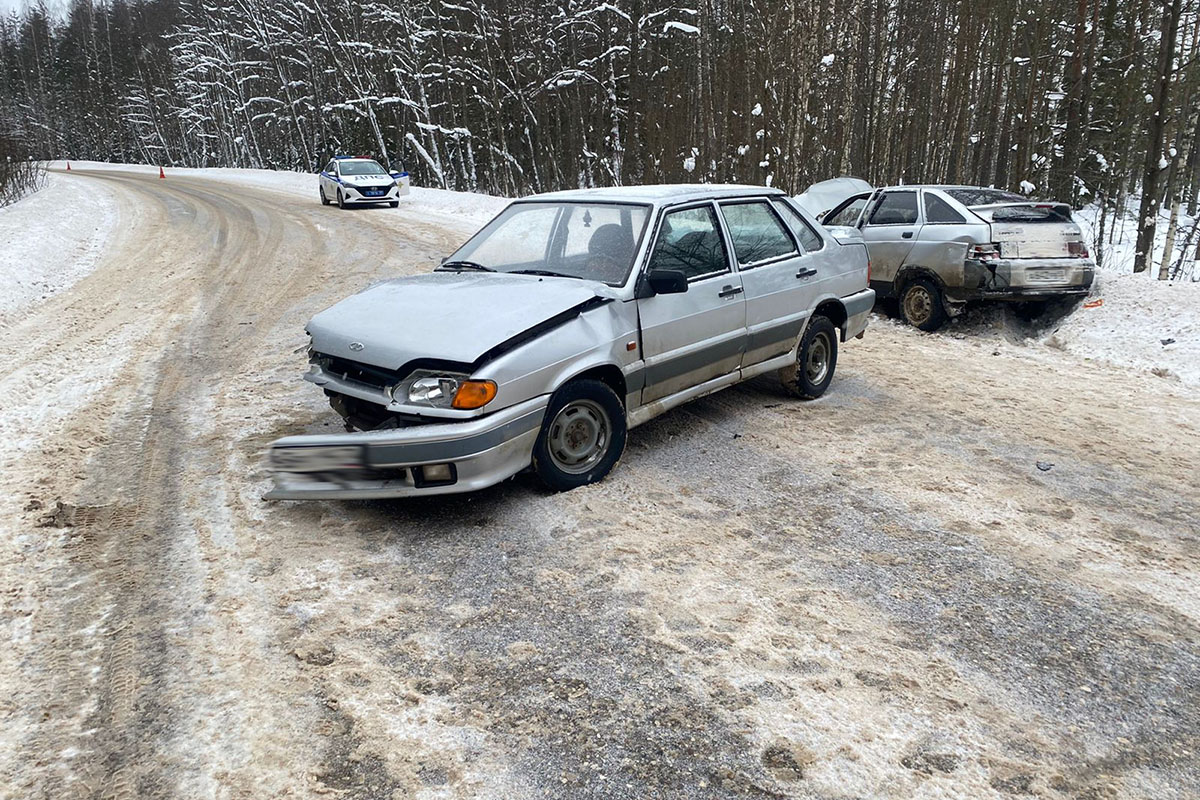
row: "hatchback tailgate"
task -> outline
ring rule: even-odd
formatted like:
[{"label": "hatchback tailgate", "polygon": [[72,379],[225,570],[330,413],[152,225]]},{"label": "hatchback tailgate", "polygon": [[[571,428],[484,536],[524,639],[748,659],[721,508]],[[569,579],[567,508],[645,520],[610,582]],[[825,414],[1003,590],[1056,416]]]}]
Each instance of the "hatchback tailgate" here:
[{"label": "hatchback tailgate", "polygon": [[1087,250],[1081,229],[1071,218],[1070,207],[1064,204],[1028,202],[975,206],[970,209],[990,223],[993,242],[999,246],[1000,258],[1013,259],[1076,258],[1087,256]]}]

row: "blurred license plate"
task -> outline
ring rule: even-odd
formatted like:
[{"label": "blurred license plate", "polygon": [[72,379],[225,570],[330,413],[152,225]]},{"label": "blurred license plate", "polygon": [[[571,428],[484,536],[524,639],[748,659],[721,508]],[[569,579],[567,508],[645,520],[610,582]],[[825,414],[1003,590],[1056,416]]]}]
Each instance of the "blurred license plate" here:
[{"label": "blurred license plate", "polygon": [[1062,269],[1045,269],[1041,270],[1030,270],[1027,274],[1027,280],[1032,283],[1044,283],[1063,282],[1066,277],[1066,272]]},{"label": "blurred license plate", "polygon": [[333,446],[331,447],[285,447],[273,449],[271,453],[271,462],[273,467],[279,470],[289,472],[325,472],[361,469],[365,466],[364,448],[360,446]]}]

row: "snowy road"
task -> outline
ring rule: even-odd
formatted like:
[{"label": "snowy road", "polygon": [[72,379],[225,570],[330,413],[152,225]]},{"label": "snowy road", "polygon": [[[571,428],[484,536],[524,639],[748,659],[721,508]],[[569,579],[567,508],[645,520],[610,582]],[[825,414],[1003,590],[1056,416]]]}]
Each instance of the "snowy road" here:
[{"label": "snowy road", "polygon": [[301,381],[304,320],[344,295],[386,275],[431,269],[473,226],[420,205],[342,212],[296,196],[226,179],[77,169],[73,176],[114,194],[121,222],[96,270],[4,329],[0,383],[0,568],[7,646],[0,650],[0,797],[23,798],[534,798],[882,797],[1190,798],[1200,794],[1200,401],[1178,384],[988,337],[926,336],[879,320],[843,352],[831,394],[815,404],[794,403],[764,379],[693,403],[632,432],[624,461],[602,485],[551,496],[526,477],[471,497],[396,503],[263,504],[262,447],[280,434],[337,424],[319,392]]}]

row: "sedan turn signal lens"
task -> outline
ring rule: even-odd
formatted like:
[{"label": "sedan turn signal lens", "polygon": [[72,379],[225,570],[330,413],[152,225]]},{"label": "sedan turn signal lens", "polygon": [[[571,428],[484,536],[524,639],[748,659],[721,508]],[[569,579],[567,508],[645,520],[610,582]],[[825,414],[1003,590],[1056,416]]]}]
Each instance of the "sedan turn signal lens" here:
[{"label": "sedan turn signal lens", "polygon": [[469,380],[461,383],[453,400],[452,407],[456,409],[476,409],[485,405],[495,397],[497,392],[497,385],[491,380]]}]

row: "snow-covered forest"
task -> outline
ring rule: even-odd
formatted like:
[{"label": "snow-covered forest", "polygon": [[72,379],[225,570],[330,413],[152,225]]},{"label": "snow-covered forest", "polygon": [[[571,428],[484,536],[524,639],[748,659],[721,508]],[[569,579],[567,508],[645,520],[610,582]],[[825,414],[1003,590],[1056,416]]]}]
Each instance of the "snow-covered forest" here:
[{"label": "snow-covered forest", "polygon": [[193,166],[243,166],[314,170],[333,152],[369,153],[409,169],[421,184],[510,195],[570,186],[682,180],[744,181],[800,190],[811,181],[851,173],[875,183],[950,181],[1030,190],[1078,203],[1104,198],[1116,202],[1145,186],[1146,204],[1179,200],[1194,211],[1200,184],[1196,129],[1200,108],[1200,8],[1178,0],[1115,0],[963,2],[959,0],[757,0],[676,4],[659,0],[568,0],[557,4],[512,0],[152,0],[143,2],[74,0],[62,16],[38,7],[0,21],[0,129],[35,158],[85,158]]}]

